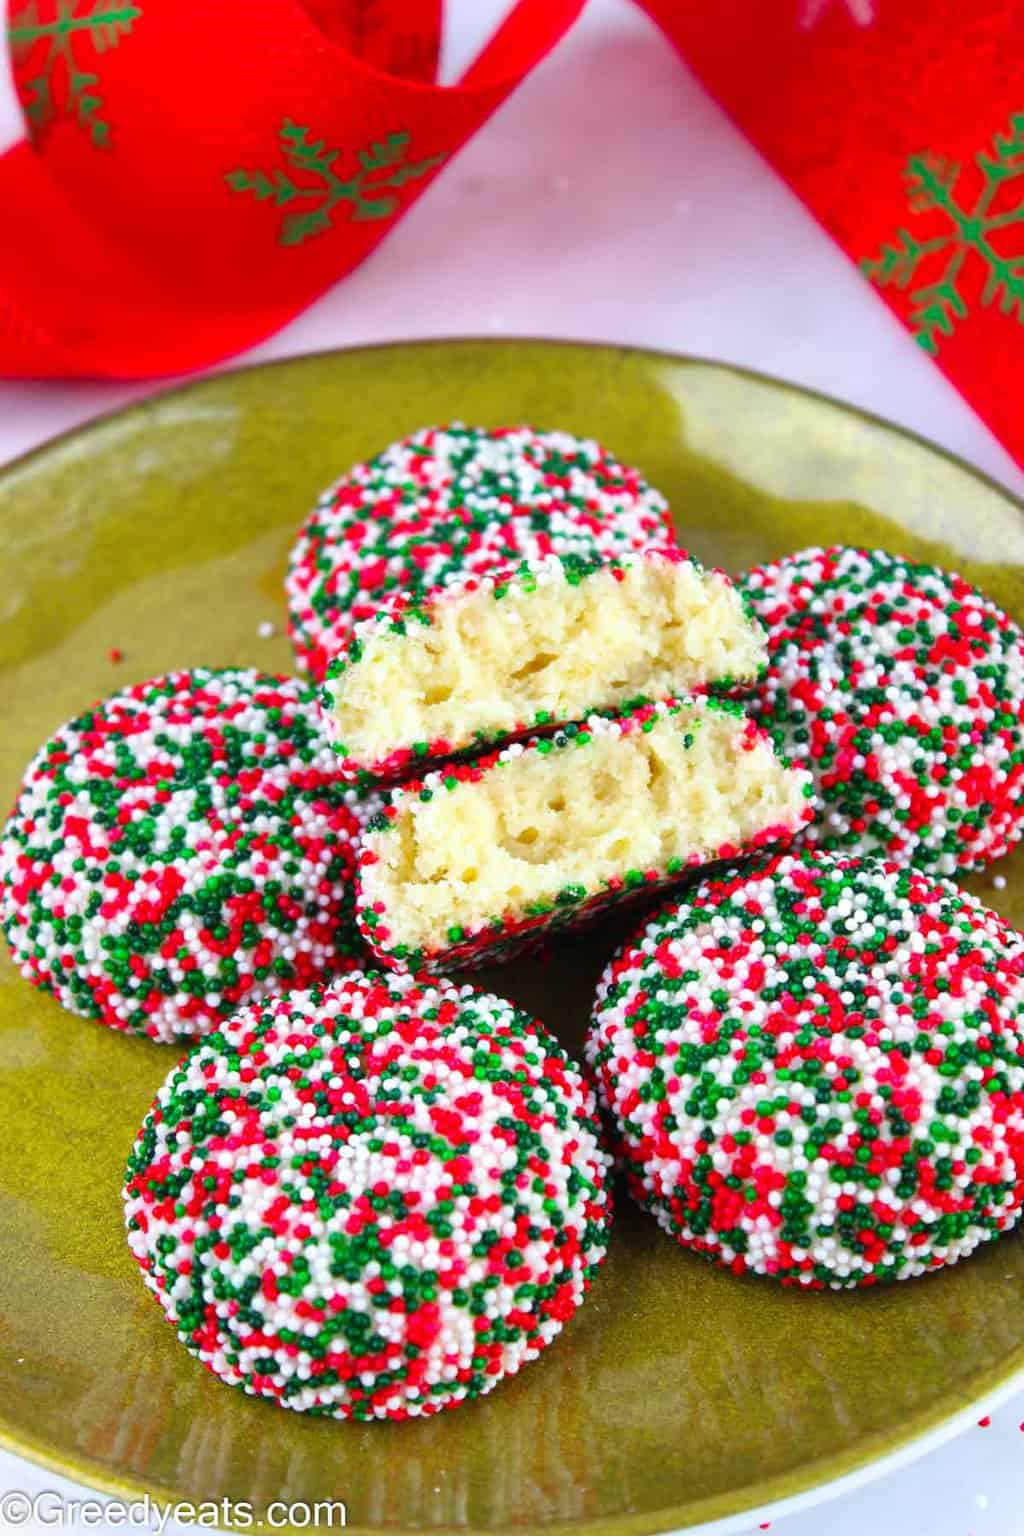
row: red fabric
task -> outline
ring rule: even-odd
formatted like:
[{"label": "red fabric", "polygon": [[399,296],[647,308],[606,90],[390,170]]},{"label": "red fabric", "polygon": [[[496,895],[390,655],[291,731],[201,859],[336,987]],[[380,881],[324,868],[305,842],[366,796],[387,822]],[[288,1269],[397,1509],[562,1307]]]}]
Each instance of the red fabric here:
[{"label": "red fabric", "polygon": [[1018,0],[716,0],[713,8],[672,0],[642,0],[708,88],[854,261],[1015,456],[1024,465],[1024,2]]},{"label": "red fabric", "polygon": [[[439,36],[439,0],[279,0],[222,0],[200,6],[185,0],[9,0],[14,73],[33,139],[0,158],[0,200],[7,226],[0,247],[0,373],[140,377],[188,370],[226,356],[274,331],[360,261],[574,20],[585,0],[524,0],[462,84],[446,89],[432,83]],[[391,163],[366,171],[359,161],[376,147]],[[323,199],[362,178],[360,196]]]},{"label": "red fabric", "polygon": [[[0,158],[0,373],[29,376],[98,374],[131,378],[183,371],[229,355],[275,330],[361,261],[445,164],[574,21],[585,0],[523,0],[457,87],[435,85],[442,0],[192,0],[8,0],[14,68],[32,139]],[[1024,4],[1017,0],[662,0],[641,0],[713,93],[1024,464]]]}]

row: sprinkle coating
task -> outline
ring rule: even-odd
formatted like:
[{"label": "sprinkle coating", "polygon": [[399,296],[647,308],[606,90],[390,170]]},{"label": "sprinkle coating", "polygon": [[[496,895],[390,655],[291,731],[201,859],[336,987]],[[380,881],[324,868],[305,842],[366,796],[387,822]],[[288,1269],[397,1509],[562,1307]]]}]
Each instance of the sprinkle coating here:
[{"label": "sprinkle coating", "polygon": [[353,623],[371,618],[390,592],[444,587],[448,581],[555,554],[593,559],[651,546],[671,547],[675,542],[664,499],[636,471],[621,464],[596,443],[564,432],[539,433],[525,427],[485,430],[458,425],[422,429],[349,471],[322,494],[292,548],[286,582],[290,633],[299,667],[321,681],[331,657],[342,648]]},{"label": "sprinkle coating", "polygon": [[959,576],[878,551],[838,547],[806,550],[750,572],[740,584],[768,635],[769,669],[752,706],[782,752],[812,769],[823,812],[807,837],[823,847],[907,861],[946,875],[980,869],[1018,843],[1024,828],[1024,634],[1002,611]]},{"label": "sprinkle coating", "polygon": [[600,984],[586,1049],[615,1126],[632,1194],[678,1241],[738,1273],[749,1271],[798,1286],[842,1288],[900,1280],[955,1262],[1016,1223],[1024,1200],[1024,938],[953,883],[904,866],[801,848],[750,868],[734,868],[659,912],[611,963]]},{"label": "sprinkle coating", "polygon": [[350,805],[355,794],[337,783],[333,755],[320,733],[315,697],[299,683],[255,671],[194,669],[128,687],[63,726],[32,760],[0,845],[0,916],[15,962],[27,978],[74,1012],[162,1042],[192,1036],[212,1027],[248,999],[302,985],[353,965],[360,949],[352,924],[354,849],[360,827]]},{"label": "sprinkle coating", "polygon": [[250,1006],[201,1042],[169,1076],[142,1126],[129,1161],[124,1194],[129,1244],[145,1279],[188,1349],[225,1382],[312,1415],[361,1420],[424,1416],[484,1394],[547,1347],[579,1305],[606,1250],[610,1213],[607,1154],[601,1149],[591,1087],[556,1041],[508,1001],[447,982],[354,972],[335,983]]}]

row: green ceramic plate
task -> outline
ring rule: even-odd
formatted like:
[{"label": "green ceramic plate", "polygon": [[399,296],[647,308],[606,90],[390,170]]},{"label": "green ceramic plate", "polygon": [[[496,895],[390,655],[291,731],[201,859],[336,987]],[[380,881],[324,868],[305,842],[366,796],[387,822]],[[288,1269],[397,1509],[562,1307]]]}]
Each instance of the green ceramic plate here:
[{"label": "green ceramic plate", "polygon": [[[951,1271],[875,1295],[800,1295],[718,1273],[681,1251],[623,1200],[608,1263],[589,1302],[545,1358],[484,1400],[427,1422],[367,1427],[307,1421],[226,1389],[186,1356],[133,1270],[122,1234],[119,1186],[129,1142],[174,1053],[70,1016],[21,981],[5,957],[0,968],[0,1436],[7,1445],[96,1486],[195,1500],[343,1500],[358,1531],[597,1531],[633,1536],[696,1525],[827,1484],[919,1440],[1024,1370],[1024,1237],[1010,1237]],[[427,421],[552,424],[600,437],[668,493],[687,546],[732,570],[813,542],[864,541],[957,567],[1024,620],[1024,510],[992,485],[920,442],[832,402],[717,365],[613,349],[517,342],[464,342],[387,348],[307,358],[206,380],[90,426],[13,465],[0,480],[0,716],[0,800],[7,803],[34,748],[59,723],[116,686],[185,664],[254,664],[288,670],[281,582],[290,538],[317,491],[350,462]],[[594,982],[614,936],[605,931],[548,962],[491,972],[487,983],[531,1007],[572,1046],[578,1044]],[[1005,891],[981,877],[973,886],[1012,918],[1024,919],[1024,859],[1007,861]],[[265,619],[278,627],[273,640],[257,635]]]}]

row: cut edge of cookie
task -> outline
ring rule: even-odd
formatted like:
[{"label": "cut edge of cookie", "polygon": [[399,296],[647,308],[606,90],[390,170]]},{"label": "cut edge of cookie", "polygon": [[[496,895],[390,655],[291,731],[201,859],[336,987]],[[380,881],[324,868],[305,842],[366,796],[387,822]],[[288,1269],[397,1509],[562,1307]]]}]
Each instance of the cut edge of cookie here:
[{"label": "cut edge of cookie", "polygon": [[504,944],[525,930],[577,921],[585,912],[637,890],[670,882],[694,867],[792,838],[812,816],[810,776],[778,759],[767,736],[730,701],[697,698],[667,701],[612,718],[597,717],[550,737],[514,744],[484,762],[462,764],[395,791],[364,835],[356,904],[360,926],[373,952],[392,964],[453,963]]},{"label": "cut edge of cookie", "polygon": [[763,636],[727,575],[703,569],[681,552],[652,550],[636,556],[586,564],[555,556],[511,571],[444,588],[360,626],[344,652],[330,665],[322,697],[327,728],[346,773],[394,779],[418,760],[447,756],[644,699],[696,692],[713,685],[725,689],[756,683],[767,662]]}]

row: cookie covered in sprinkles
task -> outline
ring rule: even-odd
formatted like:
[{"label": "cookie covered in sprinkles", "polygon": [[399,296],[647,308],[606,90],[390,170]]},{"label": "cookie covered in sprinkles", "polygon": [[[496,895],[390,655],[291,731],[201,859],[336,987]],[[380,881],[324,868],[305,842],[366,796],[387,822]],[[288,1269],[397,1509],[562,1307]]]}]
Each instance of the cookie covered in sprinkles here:
[{"label": "cookie covered in sprinkles", "polygon": [[392,790],[367,826],[358,857],[357,922],[371,952],[393,967],[471,966],[503,959],[595,916],[611,905],[638,898],[712,861],[792,840],[812,816],[810,776],[778,759],[767,736],[733,701],[698,696],[636,706],[615,716],[599,716],[469,762],[456,763]]},{"label": "cookie covered in sprinkles", "polygon": [[72,1011],[124,1031],[165,1041],[202,1034],[247,1000],[310,982],[352,966],[360,949],[352,923],[354,848],[360,828],[350,806],[355,794],[338,784],[333,754],[321,734],[315,700],[298,682],[244,669],[193,669],[136,684],[94,706],[60,729],[32,759],[0,845],[0,916],[15,961],[25,976]]},{"label": "cookie covered in sprinkles", "polygon": [[633,1194],[678,1241],[739,1273],[748,1271],[797,1286],[842,1288],[902,1280],[955,1262],[1016,1224],[1024,1197],[1024,939],[993,912],[948,881],[906,866],[803,849],[706,880],[655,916],[609,965],[600,984],[587,1044]]},{"label": "cookie covered in sprinkles", "polygon": [[998,607],[959,576],[880,551],[840,547],[806,550],[751,571],[740,584],[768,635],[769,670],[753,701],[754,711],[785,754],[812,769],[822,812],[807,837],[828,848],[877,854],[949,875],[981,868],[1017,844],[1024,828],[1024,634]]},{"label": "cookie covered in sprinkles", "polygon": [[424,428],[350,470],[322,494],[292,548],[286,580],[290,633],[299,666],[320,681],[331,658],[342,649],[355,622],[371,618],[394,592],[429,590],[466,577],[556,554],[588,561],[650,546],[671,547],[675,542],[664,498],[633,469],[623,465],[596,442],[563,432],[537,432],[522,426],[487,431],[456,424],[445,428]]},{"label": "cookie covered in sprinkles", "polygon": [[608,1158],[600,1143],[592,1090],[565,1052],[540,1026],[502,999],[446,982],[354,972],[331,985],[253,1004],[196,1046],[163,1085],[131,1152],[124,1193],[129,1244],[148,1284],[186,1347],[223,1381],[310,1415],[362,1420],[425,1416],[486,1393],[545,1349],[577,1309],[605,1253],[609,1228]]},{"label": "cookie covered in sprinkles", "polygon": [[356,624],[345,650],[329,664],[322,694],[325,727],[339,755],[339,772],[357,782],[394,780],[432,758],[445,758],[644,700],[683,693],[751,687],[765,670],[764,640],[731,580],[720,571],[706,571],[682,550],[650,549],[610,559],[551,556],[421,593],[397,593],[372,619]]}]

